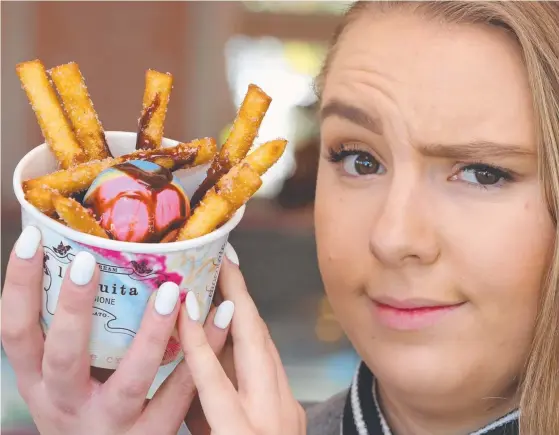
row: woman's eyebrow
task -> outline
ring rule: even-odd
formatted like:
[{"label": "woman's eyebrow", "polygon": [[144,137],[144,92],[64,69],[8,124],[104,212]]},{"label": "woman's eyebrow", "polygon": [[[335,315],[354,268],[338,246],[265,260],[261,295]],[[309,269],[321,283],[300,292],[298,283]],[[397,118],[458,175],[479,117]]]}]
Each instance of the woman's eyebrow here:
[{"label": "woman's eyebrow", "polygon": [[519,145],[499,143],[488,141],[475,141],[471,142],[458,144],[435,144],[420,146],[416,148],[422,155],[430,157],[435,157],[459,160],[481,159],[480,160],[489,158],[510,157],[535,156],[535,151],[530,150],[525,147]]},{"label": "woman's eyebrow", "polygon": [[323,120],[329,117],[336,117],[344,119],[367,129],[373,133],[381,136],[383,131],[380,118],[371,116],[371,115],[362,109],[350,105],[335,99],[333,99],[325,104],[320,111],[320,119]]},{"label": "woman's eyebrow", "polygon": [[[430,157],[436,157],[461,160],[495,158],[499,157],[530,156],[535,156],[535,151],[529,150],[525,146],[487,141],[472,141],[472,142],[453,144],[434,144],[419,146],[417,148],[422,155]],[[355,124],[365,128],[377,135],[382,135],[383,131],[381,118],[372,116],[364,110],[336,99],[333,99],[324,104],[320,111],[320,118],[322,121],[329,117],[336,117],[347,120]]]}]

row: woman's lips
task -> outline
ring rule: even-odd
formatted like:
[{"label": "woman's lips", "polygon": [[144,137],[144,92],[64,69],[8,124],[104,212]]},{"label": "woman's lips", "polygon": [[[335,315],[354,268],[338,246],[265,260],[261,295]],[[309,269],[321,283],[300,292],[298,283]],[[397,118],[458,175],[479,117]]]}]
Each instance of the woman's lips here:
[{"label": "woman's lips", "polygon": [[377,320],[384,326],[393,329],[404,331],[418,330],[435,324],[445,316],[455,311],[465,303],[447,304],[429,303],[414,301],[400,301],[382,302],[373,300],[373,312]]}]

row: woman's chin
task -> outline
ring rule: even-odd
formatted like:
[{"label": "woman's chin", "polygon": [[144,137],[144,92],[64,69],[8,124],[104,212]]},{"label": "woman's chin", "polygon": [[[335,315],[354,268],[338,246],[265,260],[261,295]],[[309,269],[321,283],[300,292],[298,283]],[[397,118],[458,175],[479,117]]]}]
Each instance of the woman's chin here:
[{"label": "woman's chin", "polygon": [[450,349],[438,349],[431,346],[427,347],[415,346],[389,345],[387,346],[377,346],[369,355],[363,354],[365,362],[375,375],[381,385],[400,394],[404,394],[411,398],[415,396],[425,398],[426,393],[434,398],[439,397],[447,397],[455,395],[457,391],[463,391],[476,375],[472,369],[470,373],[468,367],[474,367],[473,361],[456,358],[456,348],[453,353]]}]

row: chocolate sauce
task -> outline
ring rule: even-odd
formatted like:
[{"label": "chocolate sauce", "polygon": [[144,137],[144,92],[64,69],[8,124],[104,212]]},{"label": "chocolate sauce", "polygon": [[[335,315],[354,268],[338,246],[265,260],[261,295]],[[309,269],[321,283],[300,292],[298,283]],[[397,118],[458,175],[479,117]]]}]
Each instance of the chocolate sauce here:
[{"label": "chocolate sauce", "polygon": [[187,167],[192,166],[196,158],[198,152],[197,150],[193,150],[192,154],[187,157],[183,158],[181,158],[178,156],[173,157],[173,166],[169,169],[172,171],[178,170]]},{"label": "chocolate sauce", "polygon": [[[149,225],[150,231],[141,242],[146,243],[157,243],[164,239],[167,234],[181,227],[186,221],[189,207],[182,193],[177,186],[171,184],[173,177],[171,171],[163,167],[158,168],[156,171],[146,171],[130,163],[126,162],[113,167],[118,170],[127,174],[127,175],[145,185],[148,191],[148,195],[137,194],[139,201],[146,205],[148,212]],[[164,228],[158,231],[155,226],[155,217],[157,202],[157,194],[164,189],[174,190],[181,199],[180,210],[180,215],[183,218],[177,219]],[[98,220],[108,210],[112,208],[116,202],[124,197],[133,198],[136,194],[129,191],[124,191],[117,195],[109,201],[103,201],[99,196],[99,189],[91,196],[91,208],[96,212]],[[115,238],[111,231],[112,224],[109,220],[107,231],[113,239]],[[127,238],[131,236],[133,229],[131,228]]]},{"label": "chocolate sauce", "polygon": [[[198,154],[198,148],[189,148],[185,151],[178,152],[174,147],[170,148],[159,148],[155,150],[150,150],[149,155],[146,151],[148,150],[142,150],[134,154],[134,158],[138,160],[147,160],[164,166],[171,171],[174,171],[193,164]],[[158,163],[158,159],[169,159],[173,162],[170,167]]]},{"label": "chocolate sauce", "polygon": [[208,190],[210,190],[219,180],[223,176],[232,168],[228,160],[223,159],[219,156],[213,160],[211,165],[207,172],[207,176],[192,196],[191,198],[190,205],[191,211],[197,206],[204,196]]},{"label": "chocolate sauce", "polygon": [[157,148],[157,145],[151,137],[147,133],[146,135],[146,130],[157,109],[159,108],[161,101],[159,92],[157,93],[154,98],[151,104],[143,111],[142,115],[139,120],[139,126],[136,146],[136,150],[149,149],[153,149]]},{"label": "chocolate sauce", "polygon": [[161,239],[160,243],[169,243],[175,241],[180,231],[181,224],[180,226],[175,229],[171,230]]},{"label": "chocolate sauce", "polygon": [[83,203],[84,198],[87,191],[85,190],[78,192],[70,195],[70,197],[80,203],[80,204]]},{"label": "chocolate sauce", "polygon": [[[145,243],[160,243],[164,241],[167,242],[173,241],[176,237],[177,231],[186,223],[187,217],[182,219],[178,219],[172,222],[164,231],[154,232],[150,233],[146,238],[146,239],[141,242]],[[169,240],[165,237],[172,232],[173,232],[172,238]]]},{"label": "chocolate sauce", "polygon": [[113,167],[117,170],[128,174],[130,177],[135,179],[146,185],[151,191],[159,191],[168,186],[173,178],[172,172],[165,168],[160,167],[153,171],[146,171],[131,163],[126,162]]}]

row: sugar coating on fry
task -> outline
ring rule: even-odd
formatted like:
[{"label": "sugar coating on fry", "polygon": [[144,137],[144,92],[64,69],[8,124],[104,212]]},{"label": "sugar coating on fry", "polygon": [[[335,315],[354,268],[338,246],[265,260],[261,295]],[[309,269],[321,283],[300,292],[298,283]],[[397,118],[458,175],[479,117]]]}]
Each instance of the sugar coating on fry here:
[{"label": "sugar coating on fry", "polygon": [[111,156],[102,126],[96,113],[83,77],[77,63],[72,62],[52,68],[49,72],[54,83],[59,95],[66,113],[73,127],[74,132],[79,143],[87,155],[88,160],[100,160]]},{"label": "sugar coating on fry", "polygon": [[204,180],[192,196],[191,201],[191,208],[195,209],[207,191],[213,187],[223,175],[227,173],[233,166],[237,164],[246,156],[252,145],[257,134],[265,114],[268,109],[271,102],[271,98],[261,90],[258,86],[251,84],[240,107],[228,137],[226,141],[223,145],[218,156],[213,160],[211,165]]},{"label": "sugar coating on fry", "polygon": [[242,162],[249,164],[259,175],[263,175],[266,171],[278,161],[286,149],[287,141],[282,139],[270,141],[261,145],[247,156]]},{"label": "sugar coating on fry", "polygon": [[95,161],[84,163],[69,169],[61,170],[42,176],[32,179],[23,182],[23,187],[26,192],[36,188],[48,188],[59,191],[62,195],[66,196],[88,188],[98,174],[110,166],[117,164],[117,159],[110,158],[100,161]]},{"label": "sugar coating on fry", "polygon": [[203,138],[187,143],[182,143],[172,147],[153,150],[142,150],[118,157],[84,163],[69,169],[61,170],[23,182],[23,187],[25,192],[37,188],[48,188],[56,190],[65,196],[85,190],[89,187],[94,180],[101,172],[109,167],[132,160],[147,160],[152,161],[172,170],[189,166],[194,166],[206,163],[213,157],[216,147],[215,140],[211,138]]},{"label": "sugar coating on fry", "polygon": [[173,76],[169,73],[163,73],[153,70],[147,70],[146,77],[142,113],[139,122],[136,149],[153,149],[161,147],[164,129],[164,125],[173,82]]},{"label": "sugar coating on fry", "polygon": [[232,208],[230,203],[222,197],[214,195],[201,202],[196,211],[203,208],[206,212],[202,214],[198,212],[189,217],[186,224],[181,230],[178,235],[176,241],[187,240],[193,239],[210,233],[224,221]]},{"label": "sugar coating on fry", "polygon": [[77,201],[73,199],[65,197],[55,192],[52,197],[54,206],[59,217],[71,228],[77,231],[103,238],[109,238],[107,234],[94,218],[92,214]]},{"label": "sugar coating on fry", "polygon": [[55,91],[50,82],[43,64],[38,60],[19,63],[16,68],[17,73],[34,111],[46,142],[50,146],[62,168],[68,168],[76,164],[86,161],[87,157],[78,142],[59,102]]},{"label": "sugar coating on fry", "polygon": [[216,185],[212,190],[215,194],[224,198],[232,205],[231,215],[239,208],[246,203],[255,192],[259,189],[262,184],[262,180],[256,171],[246,164],[241,163],[230,170]]},{"label": "sugar coating on fry", "polygon": [[55,211],[54,206],[52,200],[52,196],[55,190],[49,188],[35,187],[25,192],[25,196],[26,200],[43,213],[48,215],[52,215]]},{"label": "sugar coating on fry", "polygon": [[262,181],[258,173],[247,164],[242,163],[233,168],[224,176],[220,180],[212,189],[208,191],[204,197],[180,231],[177,240],[186,240],[200,237],[213,231],[220,225],[229,219],[241,206],[245,204],[260,187],[262,183]]},{"label": "sugar coating on fry", "polygon": [[257,135],[261,124],[272,100],[267,94],[254,84],[250,84],[244,99],[240,107],[236,118],[234,122],[229,135],[220,152],[220,157],[229,161],[232,166],[241,161],[246,155],[250,149]]}]

